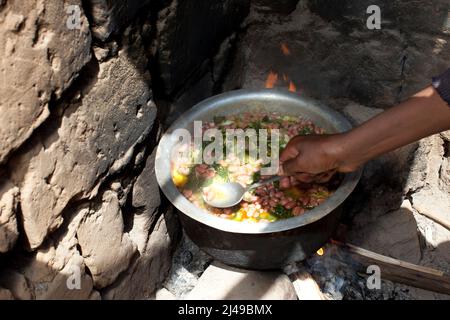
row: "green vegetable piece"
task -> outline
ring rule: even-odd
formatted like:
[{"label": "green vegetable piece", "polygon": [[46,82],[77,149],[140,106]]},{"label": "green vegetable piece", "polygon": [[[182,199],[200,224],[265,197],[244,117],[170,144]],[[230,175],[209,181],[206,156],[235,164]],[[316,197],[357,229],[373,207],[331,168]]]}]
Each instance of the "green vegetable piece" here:
[{"label": "green vegetable piece", "polygon": [[261,175],[260,171],[253,173],[252,178],[252,182],[255,183],[259,181],[261,179]]},{"label": "green vegetable piece", "polygon": [[279,189],[280,185],[279,179],[278,181],[274,181],[273,184],[275,188]]},{"label": "green vegetable piece", "polygon": [[313,133],[313,129],[309,127],[306,127],[301,130],[299,132],[300,135],[309,135]]},{"label": "green vegetable piece", "polygon": [[292,211],[293,210],[287,209],[280,204],[277,204],[273,210],[272,209],[271,214],[280,219],[284,219],[289,218],[293,216]]},{"label": "green vegetable piece", "polygon": [[262,128],[261,123],[260,121],[255,121],[251,123],[250,123],[248,127],[254,129],[258,132],[258,130]]},{"label": "green vegetable piece", "polygon": [[215,168],[216,174],[223,182],[229,182],[230,178],[229,177],[229,171],[225,168],[222,166],[218,164],[214,164],[213,166],[214,170]]}]

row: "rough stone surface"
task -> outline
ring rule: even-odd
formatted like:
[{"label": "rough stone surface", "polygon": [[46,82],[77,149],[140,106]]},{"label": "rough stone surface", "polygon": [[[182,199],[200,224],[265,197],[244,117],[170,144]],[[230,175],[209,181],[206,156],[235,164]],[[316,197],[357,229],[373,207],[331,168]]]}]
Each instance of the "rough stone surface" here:
[{"label": "rough stone surface", "polygon": [[158,55],[159,59],[158,63],[165,93],[170,94],[181,85],[218,49],[222,41],[236,29],[248,13],[250,0],[229,0],[217,2],[211,1],[201,2],[203,1],[173,0],[170,6],[160,11],[157,28],[159,36]]},{"label": "rough stone surface", "polygon": [[450,130],[442,132],[441,131],[440,135],[445,141],[450,142]]},{"label": "rough stone surface", "polygon": [[197,103],[213,95],[213,90],[214,84],[212,80],[212,76],[210,72],[208,72],[185,92],[173,102],[169,105],[167,116],[164,123],[167,127],[173,122],[179,118],[185,112],[192,107]]},{"label": "rough stone surface", "polygon": [[[344,31],[351,32],[359,24],[366,21],[368,15],[365,14],[367,8],[371,5],[378,5],[382,13],[382,27],[392,29],[401,29],[405,27],[415,27],[411,31],[419,33],[444,33],[448,31],[445,26],[448,18],[448,3],[444,0],[438,0],[432,3],[420,0],[413,1],[401,0],[396,1],[380,0],[361,0],[357,2],[350,0],[344,0],[337,2],[331,2],[324,0],[308,0],[308,7],[315,13],[330,21],[334,25]],[[407,15],[401,14],[408,11]]]},{"label": "rough stone surface", "polygon": [[427,215],[435,215],[441,218],[441,219],[450,223],[450,199],[448,193],[442,191],[438,189],[425,188],[417,192],[412,195],[412,203],[414,208],[420,213]]},{"label": "rough stone surface", "polygon": [[83,216],[83,212],[75,215],[68,220],[57,234],[56,234],[32,255],[20,256],[16,256],[14,269],[7,270],[0,281],[4,281],[4,286],[8,288],[17,299],[37,299],[41,300],[54,299],[86,299],[90,296],[93,286],[92,278],[85,273],[86,267],[84,261],[77,248],[78,242],[76,238],[76,231]]},{"label": "rough stone surface", "polygon": [[433,135],[420,141],[417,149],[414,155],[414,161],[412,162],[406,188],[409,192],[413,192],[429,185],[439,189],[439,181],[440,179],[439,174],[443,159],[444,151],[443,142],[439,135]]},{"label": "rough stone surface", "polygon": [[353,102],[353,103],[348,104],[343,110],[344,115],[351,121],[354,126],[356,126],[360,125],[365,122],[374,117],[383,111],[382,109],[376,108],[370,108]]},{"label": "rough stone surface", "polygon": [[9,290],[4,288],[0,288],[0,300],[14,300],[14,296],[12,294]]},{"label": "rough stone surface", "polygon": [[407,208],[409,206],[405,203],[400,209],[387,213],[381,216],[374,222],[366,225],[360,228],[355,228],[350,234],[351,243],[375,252],[381,254],[413,263],[418,263],[421,257],[421,253],[416,221],[411,210]]},{"label": "rough stone surface", "polygon": [[128,267],[132,258],[136,251],[136,247],[130,239],[128,234],[124,233],[124,227],[121,209],[120,210],[117,194],[111,191],[106,191],[102,196],[102,203],[100,207],[92,209],[81,209],[87,211],[85,216],[81,222],[77,232],[77,236],[84,260],[91,273],[96,288],[103,288],[109,285],[116,279],[118,275]]},{"label": "rough stone surface", "polygon": [[214,263],[205,270],[194,289],[188,294],[187,299],[198,300],[260,300],[296,300],[297,296],[294,288],[291,282],[287,276],[283,274],[275,272],[267,272],[251,271],[229,267],[218,263]]},{"label": "rough stone surface", "polygon": [[128,24],[138,13],[142,8],[148,5],[152,1],[148,0],[143,1],[139,0],[87,0],[86,4],[91,16],[91,29],[93,36],[103,41],[107,40],[110,35],[120,30],[124,26]]},{"label": "rough stone surface", "polygon": [[157,211],[161,203],[160,192],[156,179],[154,166],[155,162],[156,148],[147,159],[144,169],[137,179],[133,186],[132,197],[132,206],[136,209],[133,218],[132,228],[129,233],[130,237],[137,246],[140,253],[145,253],[148,242],[150,229],[154,224],[157,217]]},{"label": "rough stone surface", "polygon": [[133,186],[132,199],[132,204],[134,208],[144,208],[144,207],[150,211],[154,211],[159,205],[161,201],[160,195],[160,191],[156,180],[155,173],[155,165],[156,147],[151,154],[147,158],[145,166],[143,170],[137,179]]},{"label": "rough stone surface", "polygon": [[450,157],[447,157],[443,159],[440,170],[440,189],[445,193],[450,194]]},{"label": "rough stone surface", "polygon": [[[400,206],[401,202],[400,198],[406,189],[407,180],[410,180],[410,168],[417,145],[414,143],[398,149],[381,156],[369,162],[365,165],[361,182],[361,186],[369,193],[366,199],[376,198],[375,202],[372,209],[386,209],[378,200],[381,198],[389,199],[396,201],[396,205]],[[345,116],[351,121],[354,126],[358,126],[382,112],[384,110],[377,108],[370,108],[354,103],[350,103],[344,107],[342,111]],[[396,208],[388,208],[385,212]],[[374,196],[378,191],[380,194]],[[381,194],[386,194],[383,198]],[[396,198],[400,200],[394,200]]]},{"label": "rough stone surface", "polygon": [[288,14],[292,12],[296,7],[299,2],[299,0],[281,0],[277,1],[265,0],[252,0],[252,6],[256,6],[256,10],[264,12],[271,12],[284,14]]},{"label": "rough stone surface", "polygon": [[176,300],[176,297],[169,291],[165,288],[160,288],[155,294],[154,300]]},{"label": "rough stone surface", "polygon": [[[74,254],[67,262],[63,269],[59,270],[54,270],[51,261],[45,261],[46,263],[45,267],[40,267],[35,264],[32,269],[28,269],[29,277],[29,281],[34,289],[34,298],[38,300],[47,300],[51,299],[58,300],[81,300],[88,299],[92,290],[92,278],[84,272],[85,266],[83,259],[79,254]],[[73,279],[73,282],[70,277],[77,276],[80,274],[80,287],[69,287],[67,283],[75,283]],[[37,260],[36,264],[44,263],[38,260]]]},{"label": "rough stone surface", "polygon": [[[130,1],[90,0],[76,0],[45,3],[41,0],[24,4],[17,0],[0,1],[0,52],[3,58],[0,64],[0,110],[3,116],[0,121],[0,165],[0,252],[6,252],[0,271],[0,298],[22,299],[150,299],[161,286],[170,270],[174,248],[178,240],[179,226],[170,206],[161,199],[154,175],[154,146],[159,138],[159,123],[164,106],[155,107],[151,86],[162,96],[159,65],[168,90],[178,98],[187,79],[208,77],[219,83],[226,69],[240,23],[248,11],[250,0],[230,0],[219,2],[204,2],[181,0]],[[207,93],[200,87],[191,94],[200,100],[211,94],[215,83],[208,83]],[[77,10],[69,11],[69,4],[80,10],[80,25],[71,30],[70,25],[77,22]],[[155,74],[155,79],[150,79],[150,71]]]},{"label": "rough stone surface", "polygon": [[[351,41],[358,38],[366,43],[361,47],[370,47],[377,46],[378,50],[373,52],[363,51],[365,56],[352,65],[357,73],[361,62],[367,66],[366,72],[360,74],[361,85],[354,83],[353,89],[365,89],[369,92],[381,89],[391,96],[397,95],[395,90],[400,88],[399,97],[404,99],[430,83],[431,76],[435,75],[448,68],[449,51],[448,4],[447,0],[441,0],[431,3],[425,0],[411,1],[365,0],[356,2],[347,0],[333,3],[322,0],[308,0],[308,6],[311,11],[330,23],[342,34],[348,36],[347,41]],[[366,10],[370,5],[378,5],[381,10],[381,30],[369,30],[366,26],[367,17]],[[382,72],[374,63],[392,67],[392,72]],[[391,50],[398,58],[391,55],[389,60],[382,62],[383,56],[390,55]],[[351,90],[356,94],[360,95],[365,93]],[[374,84],[372,80],[376,80],[375,87],[371,88]],[[395,80],[402,80],[401,84]],[[395,43],[397,37],[399,43]],[[388,46],[390,50],[385,50]]]},{"label": "rough stone surface", "polygon": [[136,144],[144,139],[152,127],[156,112],[155,106],[151,99],[151,94],[146,82],[146,75],[141,68],[144,61],[134,61],[128,53],[127,49],[122,49],[117,56],[99,65],[95,84],[92,78],[71,103],[63,104],[64,112],[61,119],[49,124],[47,131],[32,140],[33,144],[26,153],[20,155],[12,162],[14,177],[21,189],[21,205],[24,221],[24,227],[31,249],[39,246],[49,231],[55,230],[62,223],[61,212],[72,198],[86,198],[95,195],[96,189],[106,176],[118,171],[129,162]]},{"label": "rough stone surface", "polygon": [[[48,105],[52,94],[59,98],[62,92],[67,89],[83,66],[91,59],[90,48],[91,39],[87,21],[85,17],[79,0],[46,2],[46,1],[11,1],[7,2],[0,12],[0,53],[2,57],[0,64],[0,137],[0,164],[4,162],[13,150],[17,149],[49,115]],[[71,30],[66,26],[67,19],[66,8],[69,4],[78,5],[81,14],[79,28]]]},{"label": "rough stone surface", "polygon": [[11,292],[15,299],[22,300],[27,300],[34,299],[34,295],[27,280],[24,275],[14,270],[7,269],[2,271],[0,278],[0,282],[1,286],[7,289]]},{"label": "rough stone surface", "polygon": [[[233,69],[224,85],[224,90],[238,87],[251,88],[263,88],[270,70],[278,74],[277,88],[288,88],[290,80],[297,88],[297,92],[324,100],[332,98],[349,98],[370,107],[390,107],[414,93],[430,82],[431,77],[447,68],[450,55],[448,48],[449,35],[442,29],[442,24],[447,13],[446,1],[439,1],[436,7],[425,1],[414,1],[416,7],[424,10],[410,10],[411,6],[403,1],[397,6],[398,1],[377,1],[385,6],[393,7],[392,18],[395,23],[383,25],[382,30],[369,30],[366,26],[368,0],[354,5],[351,1],[340,2],[330,5],[330,1],[302,1],[290,15],[281,17],[253,11],[248,20],[248,28],[241,38]],[[417,21],[430,20],[431,15],[433,22],[420,33],[416,27]],[[283,53],[282,46],[289,49],[288,54]],[[411,12],[407,16],[402,12]]]},{"label": "rough stone surface", "polygon": [[17,207],[17,203],[19,196],[19,189],[15,187],[9,182],[0,180],[0,252],[6,252],[10,250],[14,245],[19,235],[17,224],[16,211]]},{"label": "rough stone surface", "polygon": [[[116,283],[106,289],[102,296],[106,299],[150,299],[154,295],[157,288],[161,286],[167,275],[171,266],[171,259],[173,247],[176,237],[176,233],[178,229],[172,209],[160,216],[150,234],[146,245],[144,249],[140,251],[140,255],[120,277]],[[147,236],[150,231],[147,228],[146,232]]]}]

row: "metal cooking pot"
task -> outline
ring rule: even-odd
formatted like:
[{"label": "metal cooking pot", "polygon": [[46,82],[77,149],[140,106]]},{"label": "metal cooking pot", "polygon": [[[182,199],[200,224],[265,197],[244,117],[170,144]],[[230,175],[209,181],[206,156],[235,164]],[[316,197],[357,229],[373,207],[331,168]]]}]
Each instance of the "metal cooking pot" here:
[{"label": "metal cooking pot", "polygon": [[180,212],[180,218],[187,236],[203,250],[218,260],[233,266],[254,269],[271,269],[280,268],[293,261],[301,261],[319,249],[330,237],[337,227],[340,214],[340,206],[353,190],[360,179],[361,170],[345,175],[341,184],[334,194],[319,206],[299,216],[270,223],[246,223],[227,220],[213,215],[197,207],[185,198],[177,189],[171,180],[171,161],[170,156],[172,148],[180,140],[172,133],[179,128],[184,128],[193,132],[193,124],[195,120],[211,121],[214,116],[223,116],[251,111],[275,111],[281,114],[300,116],[309,119],[329,133],[343,132],[351,129],[351,125],[342,115],[316,101],[288,92],[267,89],[254,91],[246,90],[236,90],[212,97],[201,102],[189,110],[173,123],[162,138],[158,146],[155,163],[155,171],[158,183],[164,193]]}]

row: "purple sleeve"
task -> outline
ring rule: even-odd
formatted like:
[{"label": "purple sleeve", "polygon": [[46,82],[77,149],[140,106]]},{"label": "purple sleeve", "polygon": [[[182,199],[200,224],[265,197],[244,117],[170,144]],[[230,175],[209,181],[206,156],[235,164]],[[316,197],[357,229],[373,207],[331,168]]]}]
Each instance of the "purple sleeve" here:
[{"label": "purple sleeve", "polygon": [[444,101],[445,100],[450,106],[450,69],[447,70],[447,71],[440,75],[432,78],[432,84]]}]

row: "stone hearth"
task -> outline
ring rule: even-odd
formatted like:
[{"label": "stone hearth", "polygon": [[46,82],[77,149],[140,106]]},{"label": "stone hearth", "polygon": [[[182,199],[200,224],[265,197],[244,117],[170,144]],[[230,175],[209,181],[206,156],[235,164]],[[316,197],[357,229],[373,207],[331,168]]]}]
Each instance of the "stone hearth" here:
[{"label": "stone hearth", "polygon": [[[317,99],[342,113],[355,125],[359,124],[406,98],[427,84],[432,76],[450,66],[450,22],[448,18],[448,1],[412,1],[238,0],[209,1],[167,0],[86,0],[36,1],[0,0],[0,80],[0,299],[167,299],[206,298],[207,286],[226,274],[242,285],[240,292],[223,286],[220,292],[211,291],[211,295],[218,298],[242,297],[296,299],[295,286],[290,283],[289,270],[269,273],[243,271],[226,267],[208,257],[183,235],[175,210],[160,192],[154,174],[155,148],[164,129],[184,111],[203,99],[225,91],[242,88],[264,88],[269,73],[278,77],[274,87]],[[442,221],[450,221],[450,132],[444,132],[390,153],[366,164],[361,182],[344,206],[345,241],[384,255],[450,273],[450,230],[430,217],[438,215]],[[327,299],[446,299],[450,297],[384,280],[380,290],[368,290],[364,278],[339,264],[325,246],[325,255],[312,257],[296,266],[310,273]],[[381,6],[381,30],[368,30],[366,8],[373,4]],[[263,294],[254,296],[254,282]]]}]

